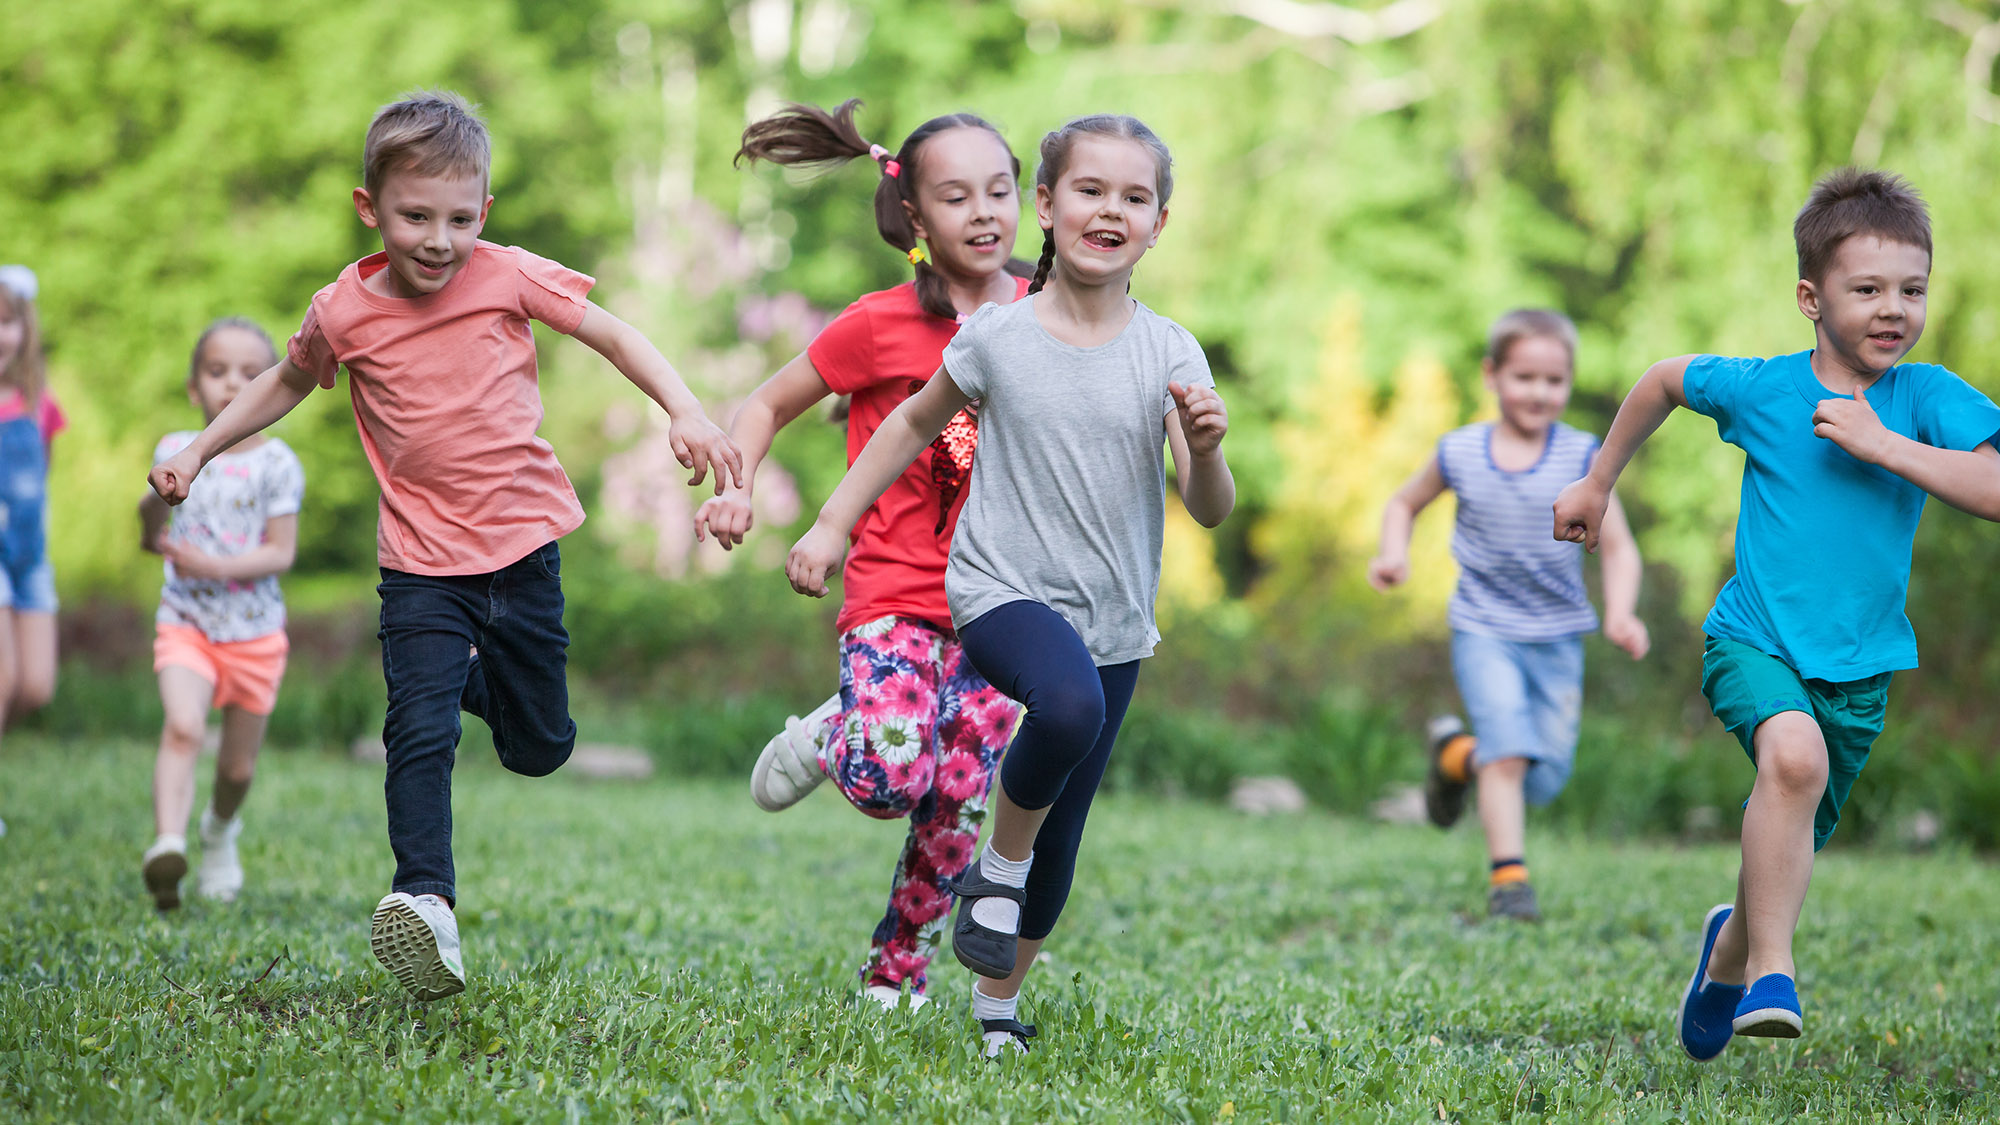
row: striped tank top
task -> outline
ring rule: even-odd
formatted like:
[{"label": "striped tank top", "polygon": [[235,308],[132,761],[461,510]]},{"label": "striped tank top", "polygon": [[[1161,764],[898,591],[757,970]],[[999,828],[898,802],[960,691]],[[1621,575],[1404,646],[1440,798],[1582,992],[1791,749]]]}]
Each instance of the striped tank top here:
[{"label": "striped tank top", "polygon": [[1491,456],[1492,423],[1475,423],[1452,431],[1439,440],[1436,459],[1446,485],[1457,494],[1457,514],[1451,551],[1460,568],[1460,578],[1449,604],[1448,622],[1453,630],[1525,642],[1562,640],[1593,631],[1599,626],[1582,578],[1582,545],[1553,539],[1552,505],[1561,489],[1585,475],[1599,445],[1596,437],[1558,422],[1552,425],[1540,460],[1522,472],[1499,470]]}]

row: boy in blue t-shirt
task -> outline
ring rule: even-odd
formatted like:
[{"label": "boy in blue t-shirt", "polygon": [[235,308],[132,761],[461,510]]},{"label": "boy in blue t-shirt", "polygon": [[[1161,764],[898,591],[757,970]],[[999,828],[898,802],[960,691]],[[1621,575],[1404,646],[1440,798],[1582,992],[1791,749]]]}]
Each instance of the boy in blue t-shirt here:
[{"label": "boy in blue t-shirt", "polygon": [[1638,447],[1677,406],[1715,418],[1720,436],[1746,453],[1735,547],[1736,569],[1706,620],[1702,688],[1716,714],[1747,750],[1758,772],[1744,815],[1741,868],[1735,901],[1707,913],[1698,963],[1681,1002],[1678,1037],[1691,1058],[1710,1060],[1737,1034],[1791,1038],[1802,1030],[1791,945],[1818,848],[1823,846],[1882,726],[1892,672],[1917,666],[1913,632],[1904,611],[1913,538],[1927,494],[1987,520],[2000,520],[2000,407],[1951,372],[1936,365],[1899,363],[1923,333],[1932,254],[1931,228],[1923,201],[1899,176],[1843,168],[1818,182],[1795,222],[1798,308],[1817,326],[1813,350],[1770,359],[1683,356],[1653,364],[1625,399],[1589,475],[1564,490],[1554,506],[1554,535],[1595,548],[1613,483]]}]

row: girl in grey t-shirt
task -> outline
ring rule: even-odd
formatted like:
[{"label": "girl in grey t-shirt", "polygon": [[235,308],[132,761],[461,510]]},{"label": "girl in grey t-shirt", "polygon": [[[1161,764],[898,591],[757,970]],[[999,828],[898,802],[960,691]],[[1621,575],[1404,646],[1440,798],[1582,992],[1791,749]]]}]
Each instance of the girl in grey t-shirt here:
[{"label": "girl in grey t-shirt", "polygon": [[961,408],[978,400],[982,431],[945,577],[948,601],[965,653],[983,677],[1026,708],[1021,727],[1001,766],[992,833],[979,859],[954,886],[961,898],[952,944],[960,961],[987,979],[972,990],[988,1056],[1025,1047],[1034,1030],[1016,1019],[1019,988],[1066,900],[1084,823],[1136,682],[1139,660],[1152,653],[1165,498],[1164,446],[1172,447],[1182,503],[1205,526],[1219,525],[1234,506],[1234,483],[1220,448],[1228,418],[1200,348],[1188,332],[1128,296],[1131,271],[1165,226],[1172,181],[1169,152],[1149,128],[1129,117],[1103,115],[1079,119],[1044,137],[1035,193],[1045,243],[1031,296],[1008,306],[986,306],[970,318],[944,353],[943,372],[883,422],[788,560],[788,575],[798,591],[821,597],[851,526]]}]

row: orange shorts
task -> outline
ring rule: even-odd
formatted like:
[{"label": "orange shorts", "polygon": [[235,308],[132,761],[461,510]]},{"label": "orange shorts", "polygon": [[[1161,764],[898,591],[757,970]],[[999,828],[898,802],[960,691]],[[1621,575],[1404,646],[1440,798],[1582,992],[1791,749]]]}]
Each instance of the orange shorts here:
[{"label": "orange shorts", "polygon": [[203,631],[190,626],[157,624],[154,648],[154,669],[156,674],[169,666],[189,669],[215,685],[212,706],[219,708],[235,706],[250,714],[267,715],[272,712],[286,664],[289,647],[287,635],[281,631],[247,641],[224,643],[212,642]]}]

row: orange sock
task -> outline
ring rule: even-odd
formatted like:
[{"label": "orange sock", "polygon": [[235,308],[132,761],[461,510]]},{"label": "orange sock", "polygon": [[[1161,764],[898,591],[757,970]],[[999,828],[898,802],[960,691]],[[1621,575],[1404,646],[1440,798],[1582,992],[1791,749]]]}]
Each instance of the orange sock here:
[{"label": "orange sock", "polygon": [[1476,745],[1476,740],[1472,735],[1460,733],[1448,740],[1439,754],[1439,770],[1447,780],[1457,783],[1466,783],[1470,778],[1470,760]]},{"label": "orange sock", "polygon": [[1529,878],[1528,869],[1523,859],[1508,859],[1495,861],[1491,864],[1490,885],[1497,886],[1519,882],[1527,882]]}]

